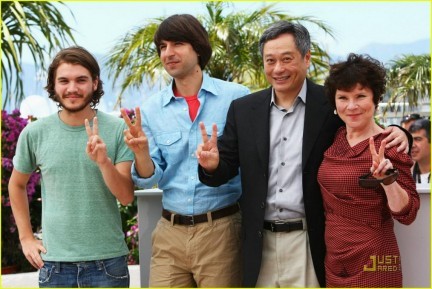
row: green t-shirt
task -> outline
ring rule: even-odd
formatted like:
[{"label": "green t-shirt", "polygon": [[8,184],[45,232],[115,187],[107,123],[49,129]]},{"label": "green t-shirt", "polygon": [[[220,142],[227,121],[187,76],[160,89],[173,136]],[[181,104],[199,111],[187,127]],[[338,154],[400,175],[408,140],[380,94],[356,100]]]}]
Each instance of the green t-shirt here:
[{"label": "green t-shirt", "polygon": [[[88,138],[85,126],[69,126],[62,122],[57,113],[50,116],[39,119],[25,127],[18,140],[16,154],[13,160],[14,168],[22,173],[32,173],[38,166],[41,170],[42,200],[42,215],[43,243],[48,252],[41,257],[47,261],[59,261],[68,262],[97,260],[117,257],[128,254],[128,249],[124,239],[120,215],[116,199],[105,184],[101,173],[97,165],[86,155],[86,145]],[[114,164],[133,160],[133,154],[124,143],[123,132],[125,125],[122,119],[97,111],[99,135],[106,144],[108,155]]]}]

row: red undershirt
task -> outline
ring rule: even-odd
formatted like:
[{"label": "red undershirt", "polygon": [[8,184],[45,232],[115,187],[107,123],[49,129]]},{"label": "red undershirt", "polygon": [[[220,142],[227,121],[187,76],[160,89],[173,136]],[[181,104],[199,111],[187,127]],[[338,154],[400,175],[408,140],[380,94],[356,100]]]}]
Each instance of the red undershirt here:
[{"label": "red undershirt", "polygon": [[189,115],[192,122],[195,120],[198,110],[200,106],[200,103],[198,99],[197,94],[196,95],[188,96],[183,96],[178,92],[176,88],[174,88],[173,91],[175,96],[178,97],[183,97],[186,101],[188,105],[189,111]]}]

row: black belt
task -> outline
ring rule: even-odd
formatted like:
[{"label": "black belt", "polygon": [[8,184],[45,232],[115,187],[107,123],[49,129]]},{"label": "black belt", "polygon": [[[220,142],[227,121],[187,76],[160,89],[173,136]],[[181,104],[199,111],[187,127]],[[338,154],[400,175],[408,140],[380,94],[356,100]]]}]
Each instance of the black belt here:
[{"label": "black belt", "polygon": [[270,222],[268,221],[264,221],[264,229],[268,230],[272,232],[289,232],[297,230],[303,230],[303,223],[300,219],[300,221],[290,222],[274,221]]},{"label": "black belt", "polygon": [[[174,224],[183,225],[187,225],[192,226],[199,223],[208,222],[207,213],[198,215],[181,215],[173,213],[167,210],[163,209],[162,211],[162,215],[166,220],[171,221],[171,216],[174,215],[173,219]],[[214,220],[234,214],[239,211],[239,206],[236,202],[236,204],[211,212],[211,216],[212,220]]]}]

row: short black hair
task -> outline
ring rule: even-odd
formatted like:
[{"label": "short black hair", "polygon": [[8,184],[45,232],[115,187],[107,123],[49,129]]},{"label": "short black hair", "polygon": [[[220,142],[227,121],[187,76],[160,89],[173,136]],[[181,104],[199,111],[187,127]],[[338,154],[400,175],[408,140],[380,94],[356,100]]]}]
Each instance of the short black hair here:
[{"label": "short black hair", "polygon": [[402,124],[409,121],[413,120],[417,120],[423,118],[419,115],[421,114],[415,113],[411,113],[413,114],[409,114],[404,116],[403,117],[401,121],[401,125]]},{"label": "short black hair", "polygon": [[422,119],[415,120],[411,126],[410,125],[409,132],[411,133],[416,132],[422,129],[424,129],[426,132],[426,136],[428,140],[429,144],[431,141],[431,133],[430,128],[431,124],[430,120],[425,118],[420,118]]}]

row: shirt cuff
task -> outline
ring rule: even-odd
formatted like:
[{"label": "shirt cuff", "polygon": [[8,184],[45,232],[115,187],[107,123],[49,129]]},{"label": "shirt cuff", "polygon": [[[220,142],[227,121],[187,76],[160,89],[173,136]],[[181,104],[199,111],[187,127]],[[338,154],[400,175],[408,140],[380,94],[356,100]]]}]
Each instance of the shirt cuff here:
[{"label": "shirt cuff", "polygon": [[154,169],[153,175],[147,178],[141,177],[138,173],[135,167],[135,162],[134,160],[131,167],[131,171],[132,179],[135,185],[141,188],[146,189],[152,188],[157,184],[159,180],[158,173],[158,168],[153,161]]}]

